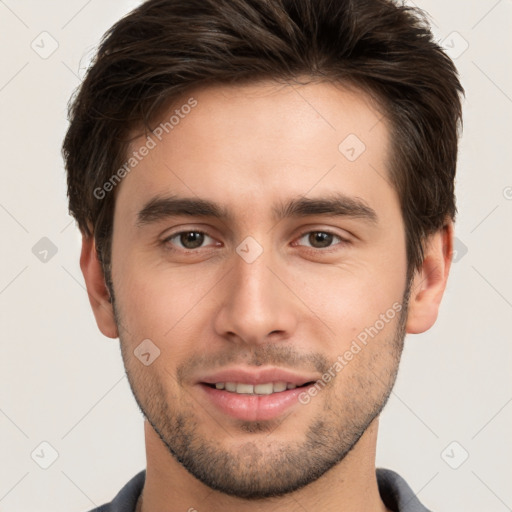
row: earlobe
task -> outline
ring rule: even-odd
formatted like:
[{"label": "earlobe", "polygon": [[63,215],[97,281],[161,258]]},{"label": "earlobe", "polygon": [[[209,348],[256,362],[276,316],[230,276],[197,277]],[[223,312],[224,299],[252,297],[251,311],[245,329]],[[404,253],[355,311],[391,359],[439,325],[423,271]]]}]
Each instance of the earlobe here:
[{"label": "earlobe", "polygon": [[408,315],[406,327],[407,333],[415,334],[423,332],[432,327],[437,318],[440,303],[445,290],[451,264],[453,249],[453,223],[449,220],[444,227],[429,237],[425,245],[423,265],[415,273],[411,286]]},{"label": "earlobe", "polygon": [[110,301],[110,295],[106,285],[102,266],[98,258],[94,237],[82,235],[82,247],[80,261],[80,265],[85,281],[89,299],[97,324],[101,332],[106,336],[110,338],[118,338],[118,333],[117,324],[116,324],[112,305]]}]

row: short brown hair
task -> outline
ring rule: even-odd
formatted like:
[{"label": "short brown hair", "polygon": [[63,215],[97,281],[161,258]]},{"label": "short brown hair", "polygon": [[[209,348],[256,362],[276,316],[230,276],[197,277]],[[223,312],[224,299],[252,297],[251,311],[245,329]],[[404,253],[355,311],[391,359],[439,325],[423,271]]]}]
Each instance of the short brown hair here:
[{"label": "short brown hair", "polygon": [[115,24],[104,36],[96,57],[69,108],[70,125],[63,144],[63,150],[68,176],[69,208],[83,234],[95,237],[98,253],[108,278],[110,274],[110,255],[115,194],[98,199],[93,191],[107,182],[126,159],[129,132],[140,126],[151,131],[151,123],[171,102],[198,85],[221,84],[239,84],[266,79],[291,82],[302,76],[359,87],[377,98],[389,122],[392,141],[389,178],[399,195],[405,230],[409,271],[419,267],[423,259],[423,242],[426,236],[442,228],[449,218],[454,219],[456,211],[454,189],[462,90],[455,66],[434,40],[424,12],[389,0],[149,0]]}]

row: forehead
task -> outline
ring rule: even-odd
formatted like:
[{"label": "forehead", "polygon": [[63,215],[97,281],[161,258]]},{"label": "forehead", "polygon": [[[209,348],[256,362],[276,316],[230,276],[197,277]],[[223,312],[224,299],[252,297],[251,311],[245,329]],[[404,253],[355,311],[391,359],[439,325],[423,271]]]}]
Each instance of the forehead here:
[{"label": "forehead", "polygon": [[381,189],[387,189],[388,198],[394,195],[387,180],[387,164],[389,133],[387,124],[375,101],[363,91],[326,82],[300,85],[269,81],[235,86],[217,85],[194,90],[183,96],[166,111],[152,133],[133,139],[126,159],[146,146],[151,147],[123,179],[116,202],[128,202],[133,212],[154,196],[169,195],[196,196],[237,209],[245,216],[249,215],[248,204],[256,211],[260,205],[285,201],[292,197],[338,192],[367,199],[377,204],[383,200]]}]

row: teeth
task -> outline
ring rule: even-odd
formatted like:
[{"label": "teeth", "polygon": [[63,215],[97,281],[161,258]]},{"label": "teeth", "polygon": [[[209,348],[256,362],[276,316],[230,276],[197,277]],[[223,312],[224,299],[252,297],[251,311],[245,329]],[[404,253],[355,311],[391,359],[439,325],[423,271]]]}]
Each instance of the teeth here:
[{"label": "teeth", "polygon": [[254,386],[254,393],[256,394],[263,395],[267,395],[272,394],[274,390],[273,388],[273,384],[272,383],[269,383],[265,384],[259,384]]},{"label": "teeth", "polygon": [[278,392],[285,391],[287,388],[287,383],[285,382],[278,382],[274,383],[274,392]]},{"label": "teeth", "polygon": [[246,394],[267,395],[288,390],[295,389],[297,386],[291,383],[287,383],[282,381],[253,385],[244,383],[226,382],[215,383],[215,388],[219,390],[225,390],[231,392],[242,394]]},{"label": "teeth", "polygon": [[236,386],[236,393],[245,394],[253,394],[254,390],[254,386],[250,384],[238,383]]},{"label": "teeth", "polygon": [[228,391],[232,392],[236,392],[237,384],[232,382],[229,382],[225,383],[225,389]]}]

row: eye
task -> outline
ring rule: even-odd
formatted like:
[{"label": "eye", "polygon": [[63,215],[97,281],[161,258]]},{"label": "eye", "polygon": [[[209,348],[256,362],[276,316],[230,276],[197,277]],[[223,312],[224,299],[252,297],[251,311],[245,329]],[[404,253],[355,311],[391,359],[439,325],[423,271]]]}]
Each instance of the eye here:
[{"label": "eye", "polygon": [[[312,248],[317,249],[323,249],[331,247],[333,244],[333,242],[340,243],[348,243],[348,241],[341,237],[332,233],[325,231],[310,231],[302,234],[298,240],[298,245],[305,245]],[[302,240],[306,244],[300,243]]]},{"label": "eye", "polygon": [[190,250],[201,248],[204,242],[210,240],[210,243],[215,241],[214,239],[205,233],[200,231],[195,231],[191,230],[189,231],[183,231],[172,235],[168,237],[164,240],[164,243],[169,243],[177,246],[181,249]]}]

